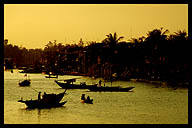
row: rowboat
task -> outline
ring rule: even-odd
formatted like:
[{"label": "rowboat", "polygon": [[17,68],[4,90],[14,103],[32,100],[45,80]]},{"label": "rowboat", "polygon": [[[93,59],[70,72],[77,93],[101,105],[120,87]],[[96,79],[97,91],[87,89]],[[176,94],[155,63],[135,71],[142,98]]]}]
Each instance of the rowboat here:
[{"label": "rowboat", "polygon": [[82,103],[93,104],[93,99],[89,99],[91,100],[81,100],[80,102]]},{"label": "rowboat", "polygon": [[81,103],[93,104],[93,99],[90,99],[89,95],[86,99],[85,96],[85,94],[82,94],[81,99]]},{"label": "rowboat", "polygon": [[23,76],[27,78],[26,79],[21,81],[21,83],[19,80],[19,85],[22,86],[30,86],[31,82],[31,80],[30,80],[28,75],[26,74]]},{"label": "rowboat", "polygon": [[30,86],[31,82],[29,79],[25,79],[27,80],[24,80],[20,82],[19,83],[20,86]]}]

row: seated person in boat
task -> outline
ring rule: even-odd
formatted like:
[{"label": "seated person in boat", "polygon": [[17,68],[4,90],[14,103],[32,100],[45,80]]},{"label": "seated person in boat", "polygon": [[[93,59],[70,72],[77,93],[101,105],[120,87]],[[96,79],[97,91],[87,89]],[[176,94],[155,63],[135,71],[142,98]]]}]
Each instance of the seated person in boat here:
[{"label": "seated person in boat", "polygon": [[87,100],[90,101],[90,97],[88,96],[87,95]]},{"label": "seated person in boat", "polygon": [[81,100],[85,100],[85,94],[82,94],[81,99]]}]

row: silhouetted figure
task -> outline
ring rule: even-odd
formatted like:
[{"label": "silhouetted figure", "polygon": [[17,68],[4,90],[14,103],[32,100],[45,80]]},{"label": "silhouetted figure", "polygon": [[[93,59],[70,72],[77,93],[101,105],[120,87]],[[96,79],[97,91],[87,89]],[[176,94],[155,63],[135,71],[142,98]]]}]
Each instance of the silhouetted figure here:
[{"label": "silhouetted figure", "polygon": [[38,101],[42,100],[41,99],[41,92],[39,92],[38,97]]},{"label": "silhouetted figure", "polygon": [[85,100],[85,94],[82,94],[81,99],[81,100]]},{"label": "silhouetted figure", "polygon": [[101,86],[101,82],[103,81],[99,80],[99,86]]},{"label": "silhouetted figure", "polygon": [[47,95],[46,92],[44,92],[43,97],[43,99],[46,98]]},{"label": "silhouetted figure", "polygon": [[90,97],[88,95],[87,100],[90,101]]}]

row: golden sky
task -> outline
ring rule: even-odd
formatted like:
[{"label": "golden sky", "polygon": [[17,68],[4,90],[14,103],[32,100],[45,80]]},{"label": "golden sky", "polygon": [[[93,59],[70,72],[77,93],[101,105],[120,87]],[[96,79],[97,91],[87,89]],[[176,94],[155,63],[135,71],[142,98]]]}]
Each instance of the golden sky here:
[{"label": "golden sky", "polygon": [[4,38],[9,40],[10,44],[21,46],[28,48],[44,48],[46,44],[50,41],[57,40],[57,43],[78,43],[81,37],[85,41],[101,41],[105,38],[107,34],[116,32],[120,36],[124,36],[124,42],[132,38],[137,38],[142,36],[146,36],[147,32],[157,28],[162,28],[170,30],[170,35],[179,30],[185,30],[188,32],[188,4],[4,4]]}]

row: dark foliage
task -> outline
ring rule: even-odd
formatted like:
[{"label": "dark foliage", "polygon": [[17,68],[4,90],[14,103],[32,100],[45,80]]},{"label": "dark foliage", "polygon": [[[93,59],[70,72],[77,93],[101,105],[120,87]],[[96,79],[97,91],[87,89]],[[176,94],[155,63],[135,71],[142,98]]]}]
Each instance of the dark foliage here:
[{"label": "dark foliage", "polygon": [[116,79],[127,79],[133,78],[153,80],[159,80],[169,82],[189,82],[191,75],[190,50],[190,41],[185,31],[179,31],[172,34],[168,36],[167,33],[170,31],[161,29],[155,29],[147,33],[147,37],[142,37],[138,39],[134,38],[127,42],[120,42],[123,37],[118,37],[116,33],[106,35],[106,38],[101,42],[87,42],[87,46],[81,39],[78,44],[66,45],[62,45],[62,43],[50,42],[46,45],[44,49],[28,49],[16,46],[12,46],[11,44],[4,44],[4,50],[5,64],[6,68],[13,68],[14,65],[16,68],[25,67],[31,67],[39,71],[52,72],[59,74],[81,74],[93,76],[97,76],[109,79],[112,74],[116,74]]}]

